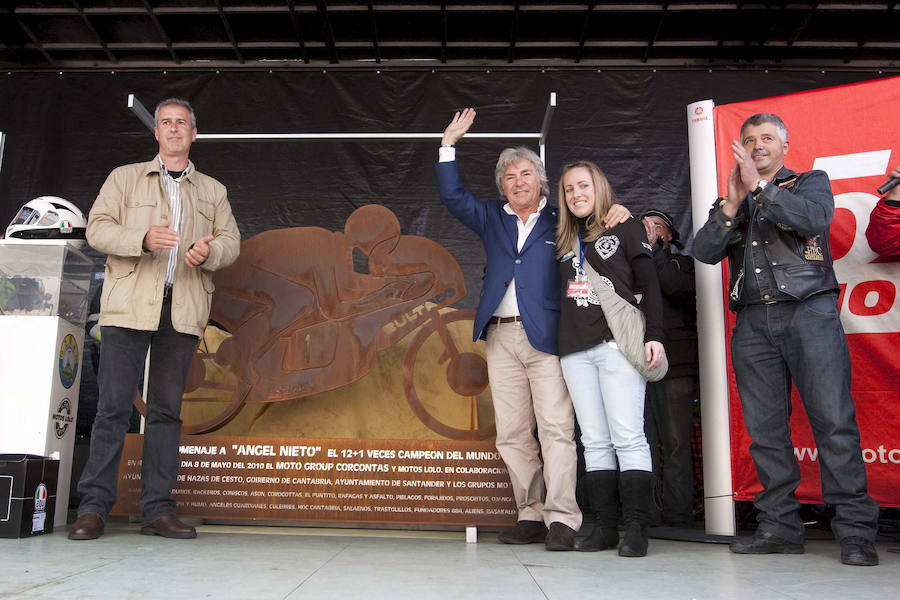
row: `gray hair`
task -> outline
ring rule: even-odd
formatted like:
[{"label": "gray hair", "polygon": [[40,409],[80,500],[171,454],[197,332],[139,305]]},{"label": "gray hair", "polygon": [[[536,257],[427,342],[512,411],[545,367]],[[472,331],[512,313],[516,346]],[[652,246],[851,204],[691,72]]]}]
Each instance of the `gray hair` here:
[{"label": "gray hair", "polygon": [[157,122],[158,120],[159,111],[165,106],[174,105],[184,107],[190,114],[191,127],[196,130],[196,117],[193,108],[190,103],[186,100],[178,98],[168,98],[158,103],[154,111],[154,121]]},{"label": "gray hair", "polygon": [[495,183],[502,199],[504,195],[502,183],[503,176],[509,166],[522,159],[530,161],[534,166],[537,172],[541,186],[541,194],[546,197],[549,197],[549,185],[545,167],[539,156],[532,150],[523,146],[513,148],[506,148],[500,153],[495,170]]},{"label": "gray hair", "polygon": [[770,123],[774,125],[782,139],[783,142],[788,141],[788,130],[783,120],[778,115],[771,113],[757,113],[745,120],[741,127],[741,135],[743,135],[743,131],[749,126],[758,126],[764,123]]}]

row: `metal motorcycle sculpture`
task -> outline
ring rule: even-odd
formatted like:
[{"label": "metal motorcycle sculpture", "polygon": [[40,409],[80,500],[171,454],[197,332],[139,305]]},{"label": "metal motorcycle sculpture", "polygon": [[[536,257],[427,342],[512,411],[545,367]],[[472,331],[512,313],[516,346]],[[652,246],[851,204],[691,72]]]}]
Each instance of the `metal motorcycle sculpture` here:
[{"label": "metal motorcycle sculpture", "polygon": [[[210,320],[230,333],[214,353],[198,351],[192,365],[186,393],[205,388],[227,390],[228,401],[220,413],[203,422],[185,425],[184,433],[204,433],[216,430],[231,421],[247,403],[269,403],[305,397],[344,386],[365,376],[371,369],[377,353],[393,345],[421,326],[404,359],[404,391],[412,411],[430,430],[452,439],[489,439],[496,433],[493,425],[466,429],[451,426],[432,416],[420,400],[415,385],[416,355],[428,339],[437,334],[442,348],[437,364],[444,366],[447,383],[458,396],[470,399],[487,389],[487,364],[480,353],[461,350],[450,335],[449,323],[473,320],[474,310],[441,311],[466,295],[464,276],[457,262],[444,247],[424,237],[401,235],[399,221],[390,210],[380,205],[365,205],[349,215],[343,232],[334,232],[313,226],[266,231],[243,242],[239,259],[232,266],[217,272]],[[234,381],[224,383],[208,376],[211,361],[230,370]],[[204,400],[187,396],[185,401]],[[222,400],[219,395],[206,400]]]}]

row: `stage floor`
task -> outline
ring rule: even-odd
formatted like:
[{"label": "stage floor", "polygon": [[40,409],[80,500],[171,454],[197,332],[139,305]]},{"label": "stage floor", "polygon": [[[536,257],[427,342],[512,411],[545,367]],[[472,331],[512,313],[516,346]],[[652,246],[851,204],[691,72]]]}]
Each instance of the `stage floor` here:
[{"label": "stage floor", "polygon": [[651,539],[647,558],[621,558],[613,551],[590,553],[544,551],[543,545],[511,546],[498,543],[495,534],[480,534],[478,544],[465,544],[465,533],[208,525],[198,526],[199,538],[185,541],[138,535],[138,526],[121,521],[109,523],[105,536],[96,541],[70,542],[63,532],[21,540],[0,539],[0,599],[117,599],[245,598],[255,600],[316,598],[339,600],[380,598],[401,599],[569,599],[740,599],[879,600],[895,597],[900,586],[900,555],[886,550],[899,544],[879,542],[880,567],[848,567],[839,563],[839,546],[832,540],[809,540],[805,555],[743,556],[731,554],[726,545]]}]

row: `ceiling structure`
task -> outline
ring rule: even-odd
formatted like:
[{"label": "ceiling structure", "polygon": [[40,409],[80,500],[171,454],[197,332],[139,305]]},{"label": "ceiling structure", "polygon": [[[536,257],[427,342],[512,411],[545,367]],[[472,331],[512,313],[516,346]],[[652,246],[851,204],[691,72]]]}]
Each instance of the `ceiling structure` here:
[{"label": "ceiling structure", "polygon": [[366,2],[355,0],[25,0],[4,2],[0,12],[0,70],[35,70],[398,68],[434,69],[484,67],[515,68],[803,68],[882,69],[900,71],[900,10],[897,2],[721,2],[710,0],[679,2],[604,1],[590,2],[555,2],[535,0],[499,2],[487,0]]}]

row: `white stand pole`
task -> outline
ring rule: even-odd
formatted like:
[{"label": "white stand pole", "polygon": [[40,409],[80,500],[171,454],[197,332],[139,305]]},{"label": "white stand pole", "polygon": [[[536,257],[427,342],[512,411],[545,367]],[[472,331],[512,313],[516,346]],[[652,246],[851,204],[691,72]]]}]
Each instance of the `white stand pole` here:
[{"label": "white stand pole", "polygon": [[[431,133],[375,132],[347,132],[344,133],[199,133],[196,141],[277,141],[335,140],[440,140],[444,132]],[[544,160],[546,138],[557,101],[557,94],[551,91],[540,132],[518,132],[466,133],[466,139],[529,139],[538,141],[541,159]],[[153,132],[155,126],[153,116],[133,94],[128,94],[126,106]]]},{"label": "white stand pole", "polygon": [[546,140],[552,118],[557,102],[557,96],[555,92],[551,92],[539,135],[539,155],[546,168]]},{"label": "white stand pole", "polygon": [[[728,394],[721,264],[709,265],[695,261],[697,301],[703,459],[704,502],[707,534],[735,535],[735,524],[731,468]],[[709,210],[718,194],[717,189],[713,101],[707,100],[687,105],[692,205],[692,218],[694,233],[708,220]]]},{"label": "white stand pole", "polygon": [[3,153],[4,151],[6,135],[4,132],[0,132],[0,166],[2,166]]}]

